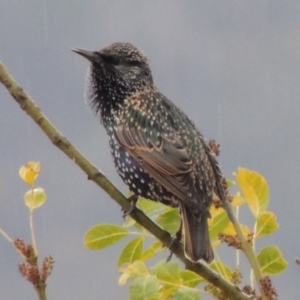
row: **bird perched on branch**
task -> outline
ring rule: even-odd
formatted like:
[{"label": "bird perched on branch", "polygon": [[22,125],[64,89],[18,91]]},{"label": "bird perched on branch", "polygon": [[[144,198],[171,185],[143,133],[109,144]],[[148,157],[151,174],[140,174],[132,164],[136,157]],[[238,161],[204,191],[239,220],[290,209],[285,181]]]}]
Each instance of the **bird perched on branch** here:
[{"label": "bird perched on branch", "polygon": [[209,209],[212,199],[213,193],[224,199],[221,182],[222,176],[214,155],[193,123],[185,114],[155,87],[147,57],[137,48],[129,43],[115,43],[99,51],[89,51],[81,49],[72,50],[89,60],[90,64],[87,80],[87,95],[95,111],[100,114],[102,122],[108,134],[111,151],[117,171],[136,199],[140,196],[174,207],[179,207],[182,218],[184,236],[185,254],[191,260],[196,262],[202,259],[208,262],[212,261],[214,257],[210,241],[207,220],[210,216]]}]

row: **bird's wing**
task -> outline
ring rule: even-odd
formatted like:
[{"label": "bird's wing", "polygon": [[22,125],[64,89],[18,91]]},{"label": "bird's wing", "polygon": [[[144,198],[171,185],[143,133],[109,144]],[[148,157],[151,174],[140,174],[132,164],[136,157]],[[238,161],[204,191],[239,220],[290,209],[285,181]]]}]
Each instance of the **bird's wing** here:
[{"label": "bird's wing", "polygon": [[[150,175],[170,192],[186,203],[187,206],[199,209],[199,200],[196,194],[194,173],[192,172],[193,162],[176,132],[171,125],[173,121],[172,116],[168,113],[168,118],[164,118],[164,116],[160,114],[160,122],[153,123],[153,119],[149,118],[145,115],[138,117],[132,112],[134,118],[134,122],[130,123],[131,116],[121,119],[126,119],[127,121],[120,121],[115,130],[115,137],[120,144]],[[161,124],[164,124],[164,129],[160,128]]]}]

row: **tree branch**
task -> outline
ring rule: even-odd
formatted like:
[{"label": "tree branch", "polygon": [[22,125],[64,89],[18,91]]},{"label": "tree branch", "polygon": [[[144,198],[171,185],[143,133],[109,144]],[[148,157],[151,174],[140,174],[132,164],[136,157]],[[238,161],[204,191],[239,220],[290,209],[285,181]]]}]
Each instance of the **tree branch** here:
[{"label": "tree branch", "polygon": [[[34,102],[30,96],[26,94],[22,87],[17,83],[7,71],[0,60],[0,82],[4,85],[11,95],[25,112],[32,118],[48,137],[52,142],[56,146],[62,151],[87,174],[88,178],[96,183],[101,188],[126,211],[130,211],[131,205],[127,198],[95,167],[57,130]],[[203,263],[194,263],[186,259],[183,250],[182,244],[173,240],[169,233],[163,230],[149,218],[140,210],[136,208],[129,214],[132,218],[150,232],[175,254],[185,265],[188,269],[192,270],[214,285],[221,289],[231,300],[248,300],[253,298],[242,293],[239,288],[224,279],[218,274],[213,271]]]}]

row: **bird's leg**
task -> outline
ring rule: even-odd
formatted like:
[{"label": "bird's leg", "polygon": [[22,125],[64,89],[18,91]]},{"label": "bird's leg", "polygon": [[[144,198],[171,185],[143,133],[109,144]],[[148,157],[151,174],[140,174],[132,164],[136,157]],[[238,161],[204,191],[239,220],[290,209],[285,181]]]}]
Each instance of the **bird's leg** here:
[{"label": "bird's leg", "polygon": [[182,222],[181,220],[180,225],[178,231],[176,232],[174,237],[172,238],[172,242],[169,248],[170,249],[170,253],[168,257],[167,258],[167,262],[171,260],[173,253],[171,249],[171,248],[175,242],[180,242],[182,238]]},{"label": "bird's leg", "polygon": [[136,204],[138,200],[138,195],[132,194],[134,195],[131,195],[128,199],[130,202],[130,209],[127,211],[126,211],[123,209],[122,208],[123,212],[123,216],[124,218],[128,215],[136,208]]}]

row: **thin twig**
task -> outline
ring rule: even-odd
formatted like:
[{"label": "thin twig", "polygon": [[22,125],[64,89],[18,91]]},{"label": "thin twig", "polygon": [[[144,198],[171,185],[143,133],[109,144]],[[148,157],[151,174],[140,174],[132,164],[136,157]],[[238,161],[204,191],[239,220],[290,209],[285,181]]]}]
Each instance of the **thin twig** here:
[{"label": "thin twig", "polygon": [[241,248],[245,254],[252,268],[258,286],[261,293],[262,299],[263,300],[267,300],[267,299],[262,288],[260,281],[263,277],[256,257],[253,249],[251,243],[248,242],[245,237],[243,233],[239,223],[235,221],[234,220],[233,225],[236,231],[237,235],[240,240],[241,244]]},{"label": "thin twig", "polygon": [[[37,245],[36,241],[34,228],[33,221],[33,216],[34,210],[30,205],[29,212],[29,220],[31,236],[33,249],[36,257],[38,257],[38,252]],[[34,201],[34,186],[32,186],[31,195],[31,201]]]},{"label": "thin twig", "polygon": [[8,234],[1,228],[0,229],[0,234],[2,234],[4,238],[6,238],[13,246],[17,251],[21,257],[25,260],[26,260],[26,258],[22,252],[17,248],[15,247],[14,242]]}]

